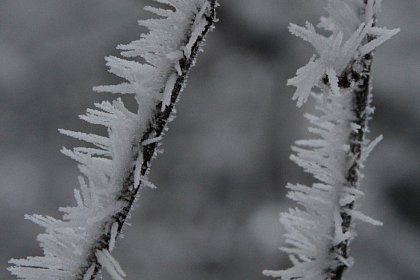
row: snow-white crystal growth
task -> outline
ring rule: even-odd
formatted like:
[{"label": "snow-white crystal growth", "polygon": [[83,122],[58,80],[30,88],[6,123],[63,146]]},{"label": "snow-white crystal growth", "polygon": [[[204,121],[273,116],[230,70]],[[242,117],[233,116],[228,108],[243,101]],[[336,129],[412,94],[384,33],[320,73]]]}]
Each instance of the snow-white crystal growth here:
[{"label": "snow-white crystal growth", "polygon": [[[350,240],[354,234],[353,229],[343,233],[341,215],[342,207],[358,200],[364,194],[359,190],[349,187],[346,177],[348,169],[348,147],[344,143],[348,143],[349,133],[352,129],[353,114],[350,110],[352,99],[350,92],[340,91],[340,95],[334,94],[332,90],[328,90],[322,95],[314,95],[320,115],[305,115],[311,124],[309,131],[319,137],[313,139],[296,141],[296,146],[292,147],[295,153],[290,158],[307,172],[312,174],[317,181],[311,187],[300,184],[287,184],[289,190],[287,197],[297,202],[300,207],[291,209],[286,213],[282,213],[280,221],[284,225],[287,232],[285,236],[288,247],[281,248],[284,252],[288,253],[294,265],[291,269],[276,271],[265,271],[264,274],[283,279],[325,279],[327,269],[336,267],[341,262],[345,262],[349,267],[352,262],[351,258],[337,260],[336,256],[330,253],[331,248],[346,240]],[[380,223],[364,215],[355,209],[348,212],[353,218],[379,225]],[[371,141],[375,144],[379,141]]]},{"label": "snow-white crystal growth", "polygon": [[[286,230],[286,245],[280,249],[288,254],[293,265],[290,269],[275,271],[264,271],[265,275],[285,280],[298,279],[316,280],[341,279],[337,271],[351,266],[354,260],[348,255],[346,247],[355,234],[350,220],[359,220],[376,225],[380,223],[356,210],[356,202],[363,192],[358,189],[360,180],[363,176],[361,169],[368,154],[382,138],[370,142],[364,137],[368,130],[366,124],[374,109],[370,105],[370,85],[367,79],[370,71],[371,56],[365,56],[398,32],[398,28],[391,30],[375,27],[375,15],[379,10],[380,0],[370,0],[365,3],[361,0],[327,0],[328,17],[322,17],[319,26],[330,32],[329,36],[320,35],[312,24],[308,23],[303,27],[291,24],[290,29],[291,33],[311,43],[317,52],[304,67],[298,69],[296,77],[289,80],[287,84],[297,87],[293,99],[297,99],[297,106],[302,106],[310,96],[314,98],[318,115],[305,114],[310,123],[309,132],[317,136],[313,139],[297,141],[292,148],[293,152],[291,159],[305,171],[313,175],[315,182],[310,186],[299,184],[287,184],[289,190],[287,197],[298,203],[298,207],[281,214],[280,220]],[[355,107],[355,94],[362,94],[361,100],[366,103],[359,108]],[[312,92],[315,86],[321,93]],[[357,11],[364,11],[363,15],[358,15]]]},{"label": "snow-white crystal growth", "polygon": [[[293,34],[308,42],[314,47],[317,52],[310,60],[308,64],[298,69],[295,77],[289,80],[287,84],[297,88],[293,96],[293,100],[297,100],[298,107],[301,107],[307,100],[313,88],[318,86],[324,76],[334,78],[334,76],[340,76],[344,70],[348,67],[350,62],[357,59],[370,52],[397,33],[399,29],[390,29],[374,27],[374,18],[372,13],[366,15],[364,21],[356,20],[358,17],[355,11],[345,2],[340,0],[336,1],[328,1],[327,9],[330,13],[328,18],[322,18],[319,26],[333,32],[329,36],[325,36],[317,32],[311,23],[307,22],[305,28],[294,24],[290,24],[289,31]],[[379,5],[379,1],[370,0],[368,4],[370,10],[374,10],[377,5]],[[364,40],[368,35],[376,38],[368,42]],[[352,32],[348,31],[350,27],[356,27]]]},{"label": "snow-white crystal growth", "polygon": [[[155,186],[146,179],[144,172],[140,174],[143,163],[143,146],[154,145],[161,140],[161,135],[148,135],[144,137],[158,107],[163,111],[175,101],[170,99],[173,91],[179,92],[183,88],[188,70],[187,63],[193,64],[195,58],[190,55],[196,54],[202,40],[213,21],[215,0],[153,0],[161,4],[168,5],[167,9],[147,7],[145,9],[156,14],[157,18],[139,21],[139,24],[148,28],[150,32],[141,35],[140,39],[125,45],[118,46],[125,58],[107,57],[106,61],[110,72],[126,80],[122,84],[94,87],[94,91],[134,95],[138,105],[138,110],[133,112],[126,108],[121,99],[96,103],[94,109],[89,109],[80,118],[91,124],[106,126],[108,132],[107,136],[63,130],[59,132],[88,143],[90,147],[78,147],[71,150],[63,148],[62,152],[78,162],[81,174],[79,178],[80,188],[74,191],[76,206],[59,208],[64,214],[61,220],[46,216],[34,215],[25,217],[45,228],[45,232],[37,237],[44,252],[44,256],[13,259],[9,262],[15,265],[8,269],[20,279],[47,280],[93,279],[101,267],[105,268],[114,279],[123,279],[125,274],[118,263],[110,254],[114,247],[124,221],[121,222],[121,213],[132,206],[123,199],[125,183],[133,176],[132,183],[125,191],[135,195],[141,186]],[[141,62],[126,59],[140,57]],[[135,174],[129,177],[133,169]]]}]

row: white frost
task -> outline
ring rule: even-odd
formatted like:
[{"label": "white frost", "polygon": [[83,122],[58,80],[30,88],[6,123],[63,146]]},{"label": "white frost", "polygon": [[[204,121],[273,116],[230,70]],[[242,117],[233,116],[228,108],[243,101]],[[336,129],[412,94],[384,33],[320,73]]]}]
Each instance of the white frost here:
[{"label": "white frost", "polygon": [[[18,260],[14,259],[9,261],[14,265],[8,269],[20,279],[43,280],[71,280],[81,273],[81,268],[86,266],[86,256],[90,254],[92,247],[103,233],[101,229],[106,228],[110,237],[109,250],[114,249],[118,225],[112,218],[125,206],[124,201],[115,199],[120,193],[128,172],[135,166],[135,188],[139,188],[140,178],[146,186],[155,186],[139,175],[142,164],[141,139],[158,103],[162,101],[162,110],[170,104],[172,91],[178,76],[183,74],[180,63],[185,54],[191,55],[193,43],[204,30],[210,9],[208,0],[155,0],[155,2],[167,4],[172,8],[165,9],[146,7],[146,10],[156,14],[158,18],[138,21],[150,31],[146,34],[142,34],[140,38],[128,44],[118,46],[124,58],[110,56],[105,59],[110,72],[124,79],[121,84],[95,87],[94,91],[124,94],[134,94],[139,109],[135,112],[129,111],[120,98],[95,104],[95,109],[88,109],[80,118],[88,123],[105,126],[109,135],[105,136],[59,129],[62,134],[87,142],[89,146],[70,149],[63,148],[61,152],[78,162],[81,174],[79,178],[80,190],[75,190],[74,194],[76,206],[59,208],[63,215],[62,220],[36,215],[25,217],[45,228],[45,233],[39,234],[38,239],[45,255]],[[103,250],[95,252],[99,261],[115,279],[122,279],[125,275],[118,263],[113,259],[108,250]],[[92,266],[86,270],[83,279],[91,279],[96,267]],[[157,137],[146,141],[142,144],[153,143],[161,139]],[[140,62],[133,57],[141,57]]]},{"label": "white frost", "polygon": [[[329,13],[329,18],[321,18],[321,22],[319,26],[333,33],[327,36],[317,33],[315,27],[308,21],[304,28],[295,24],[290,24],[289,29],[291,33],[310,43],[317,50],[317,55],[312,57],[306,65],[298,69],[295,77],[289,80],[287,84],[297,88],[292,100],[297,100],[297,106],[301,107],[306,101],[314,87],[320,87],[321,79],[330,72],[334,71],[339,77],[350,62],[372,51],[399,32],[399,28],[390,30],[373,26],[374,21],[372,13],[367,13],[365,21],[356,20],[357,18],[351,8],[345,1],[339,0],[328,0],[327,10]],[[369,1],[368,10],[375,10],[380,1]],[[376,38],[369,42],[364,42],[367,35],[373,36]]]},{"label": "white frost", "polygon": [[161,110],[163,111],[167,108],[166,107],[170,105],[171,101],[171,97],[173,89],[178,77],[177,74],[173,73],[172,73],[168,79],[163,93],[162,104]]},{"label": "white frost", "polygon": [[109,247],[109,251],[113,251],[115,244],[118,232],[118,223],[116,222],[115,221],[112,225],[110,233],[110,240]]},{"label": "white frost", "polygon": [[[351,167],[355,162],[361,169],[367,156],[383,137],[379,137],[373,141],[363,140],[361,155],[351,154],[349,139],[351,133],[364,129],[364,134],[367,129],[355,123],[356,118],[353,111],[353,95],[358,85],[353,81],[345,86],[339,86],[343,73],[360,61],[365,54],[370,52],[397,33],[399,29],[389,30],[373,26],[375,14],[379,8],[380,1],[368,1],[366,13],[361,20],[355,11],[364,8],[354,1],[350,4],[340,0],[326,0],[329,16],[321,18],[321,23],[317,26],[326,29],[330,34],[326,36],[318,33],[313,25],[307,22],[304,28],[291,23],[290,32],[313,45],[317,53],[310,59],[308,64],[298,69],[296,75],[286,84],[297,87],[292,99],[297,101],[297,107],[302,106],[311,95],[315,99],[317,114],[304,114],[310,123],[309,131],[315,135],[314,139],[296,141],[291,158],[295,163],[313,176],[316,182],[309,186],[294,184],[287,184],[289,190],[287,197],[297,203],[299,206],[281,214],[280,221],[285,227],[285,246],[280,249],[288,254],[293,266],[288,269],[275,271],[271,270],[263,271],[264,275],[284,280],[301,279],[322,280],[331,278],[329,272],[341,265],[349,267],[354,263],[351,257],[344,257],[334,246],[351,240],[355,234],[353,227],[343,229],[343,218],[345,214],[353,218],[375,225],[382,224],[354,209],[356,200],[364,194],[357,189],[359,182],[349,184],[348,177]],[[368,106],[365,113],[369,116],[373,109]],[[356,170],[360,180],[363,176],[362,171]],[[314,87],[318,88],[321,93],[313,93]],[[363,70],[353,66],[352,71]],[[369,42],[367,36],[375,38]]]},{"label": "white frost", "polygon": [[104,249],[102,250],[97,250],[96,252],[96,256],[99,262],[102,266],[111,276],[114,280],[123,280],[126,275],[119,264],[110,254],[108,250]]}]

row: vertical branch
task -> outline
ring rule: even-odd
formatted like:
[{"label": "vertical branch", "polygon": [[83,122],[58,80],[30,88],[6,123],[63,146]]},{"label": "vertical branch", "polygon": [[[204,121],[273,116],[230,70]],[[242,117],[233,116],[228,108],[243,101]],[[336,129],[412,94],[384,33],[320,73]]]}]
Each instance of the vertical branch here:
[{"label": "vertical branch", "polygon": [[[357,219],[376,225],[382,224],[370,218],[355,209],[355,201],[363,194],[359,189],[362,173],[363,163],[369,153],[381,138],[371,141],[366,138],[368,130],[368,122],[373,112],[371,105],[371,68],[374,49],[397,33],[398,29],[391,30],[376,27],[376,14],[380,0],[359,0],[363,18],[355,12],[354,7],[342,0],[327,0],[328,17],[322,17],[319,26],[330,32],[329,37],[317,33],[315,27],[307,22],[305,27],[290,24],[291,33],[312,44],[318,53],[310,59],[308,64],[298,69],[295,77],[289,80],[288,84],[297,88],[293,98],[297,100],[297,106],[301,107],[311,95],[316,101],[317,115],[305,114],[311,125],[308,130],[317,136],[313,139],[296,141],[291,159],[316,179],[312,186],[297,184],[287,184],[289,190],[287,197],[295,201],[301,206],[281,215],[280,221],[286,228],[286,242],[288,246],[280,249],[288,253],[293,266],[285,270],[275,271],[263,271],[265,275],[286,280],[307,279],[320,279],[341,280],[344,272],[354,263],[349,253],[349,244],[354,237],[353,220]],[[314,93],[312,88],[318,88],[321,93]]]},{"label": "vertical branch", "polygon": [[[350,150],[349,158],[350,164],[346,177],[348,183],[347,187],[357,189],[360,187],[362,163],[361,164],[362,149],[366,142],[366,135],[369,131],[368,127],[368,123],[372,116],[374,110],[371,106],[372,96],[371,73],[374,49],[357,60],[353,61],[345,73],[347,81],[344,86],[352,83],[356,85],[353,89],[352,96],[352,111],[354,116],[353,121],[358,127],[358,130],[352,130],[349,136]],[[354,201],[341,207],[340,215],[342,220],[342,231],[345,235],[351,229],[352,223],[352,216],[346,212],[347,209],[353,210],[355,205]],[[345,259],[349,258],[349,248],[350,239],[346,239],[341,242],[332,248],[335,253]],[[344,273],[348,266],[341,263],[331,273],[331,280],[341,280]],[[371,35],[367,35],[364,43],[368,43],[376,38]],[[363,0],[365,7],[361,14],[365,14],[368,0]],[[376,16],[374,13],[372,27],[376,26]],[[360,69],[362,70],[356,71],[353,69]]]}]

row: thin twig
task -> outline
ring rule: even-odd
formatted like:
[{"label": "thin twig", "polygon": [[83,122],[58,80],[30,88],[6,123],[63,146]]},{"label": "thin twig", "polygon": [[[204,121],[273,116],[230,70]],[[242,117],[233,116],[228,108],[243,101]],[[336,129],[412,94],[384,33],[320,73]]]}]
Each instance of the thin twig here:
[{"label": "thin twig", "polygon": [[[341,87],[345,87],[349,85],[353,82],[356,86],[353,92],[352,110],[354,114],[354,123],[358,125],[358,129],[352,131],[349,137],[350,149],[349,159],[353,162],[347,172],[346,180],[349,188],[358,188],[360,183],[360,169],[361,171],[360,161],[362,154],[362,150],[368,130],[368,122],[372,115],[370,108],[370,104],[372,99],[371,88],[371,70],[373,58],[373,51],[351,64],[341,80]],[[346,210],[355,208],[354,201],[341,207],[340,213],[342,220],[342,230],[344,234],[351,229],[352,223],[352,217],[348,214]],[[348,248],[350,240],[346,239],[332,248],[335,253],[345,259],[349,257],[349,252]],[[341,280],[344,273],[347,267],[344,263],[340,263],[334,270],[330,272],[331,280]],[[355,64],[361,67],[362,71],[353,71]],[[369,42],[373,40],[373,36],[368,35],[365,41]],[[372,26],[375,26],[376,17],[374,15],[374,21]],[[368,1],[364,0],[365,7]]]}]

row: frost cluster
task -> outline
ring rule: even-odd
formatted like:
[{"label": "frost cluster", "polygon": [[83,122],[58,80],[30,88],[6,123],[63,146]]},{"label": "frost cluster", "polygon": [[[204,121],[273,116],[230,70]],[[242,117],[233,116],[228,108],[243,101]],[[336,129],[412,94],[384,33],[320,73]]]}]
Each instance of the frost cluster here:
[{"label": "frost cluster", "polygon": [[[25,217],[44,228],[46,232],[39,235],[38,240],[44,252],[44,256],[30,257],[26,259],[13,259],[9,262],[15,265],[8,269],[20,279],[44,280],[91,279],[97,272],[98,267],[89,265],[88,259],[94,258],[115,279],[123,279],[125,274],[118,263],[110,254],[113,249],[122,225],[115,222],[115,215],[128,205],[119,197],[124,183],[130,171],[134,169],[135,176],[132,188],[138,189],[143,186],[154,186],[139,176],[143,162],[141,147],[159,141],[160,137],[152,135],[147,139],[142,138],[159,103],[163,111],[171,102],[171,95],[177,81],[182,75],[185,80],[185,70],[181,69],[180,62],[190,59],[193,45],[202,33],[210,9],[208,0],[153,0],[162,4],[169,5],[170,9],[147,7],[145,9],[156,14],[157,18],[139,21],[139,24],[148,28],[150,32],[141,35],[140,39],[125,45],[118,45],[124,59],[112,56],[105,58],[110,72],[126,80],[122,84],[94,87],[94,91],[122,94],[133,94],[138,104],[137,113],[127,109],[121,99],[96,103],[94,109],[88,109],[85,115],[79,117],[90,124],[106,126],[108,132],[107,136],[62,130],[60,132],[88,143],[89,147],[78,147],[71,150],[63,148],[63,153],[78,162],[78,166],[82,175],[79,178],[81,188],[74,191],[76,206],[59,208],[64,214],[60,220],[47,216],[33,215]],[[98,249],[95,244],[105,236],[109,243],[104,248]]]},{"label": "frost cluster", "polygon": [[[364,117],[362,126],[355,110],[355,96],[365,84],[360,83],[368,75],[366,67],[370,66],[367,55],[384,42],[397,33],[398,29],[391,30],[376,27],[376,15],[380,7],[380,0],[370,0],[365,3],[361,0],[328,0],[326,7],[329,17],[322,17],[318,27],[324,29],[327,36],[318,33],[313,25],[307,22],[305,28],[291,23],[290,32],[310,43],[318,53],[312,57],[307,65],[297,70],[296,76],[288,81],[288,85],[296,86],[296,91],[293,96],[299,108],[311,95],[315,100],[318,115],[305,114],[311,125],[308,131],[317,136],[312,139],[297,141],[292,149],[294,153],[290,159],[316,178],[312,186],[297,184],[287,184],[289,190],[287,197],[298,203],[298,207],[281,214],[280,220],[286,230],[286,246],[280,249],[288,254],[293,265],[290,269],[275,271],[264,271],[265,275],[281,279],[306,279],[317,280],[332,279],[334,271],[339,267],[351,267],[353,259],[341,250],[341,245],[347,245],[355,235],[353,224],[343,226],[349,221],[343,221],[347,216],[352,220],[358,219],[376,225],[382,224],[370,218],[355,209],[357,199],[364,194],[358,188],[362,176],[361,169],[368,154],[381,139],[381,137],[369,142],[364,136],[369,130],[365,125],[373,110],[370,106],[370,87],[366,86],[368,93],[365,106],[359,114]],[[351,150],[351,135],[363,134],[362,142],[354,144],[360,146],[360,151]],[[350,182],[349,173],[354,165],[358,182]],[[315,94],[314,87],[320,92]]]},{"label": "frost cluster", "polygon": [[[332,33],[328,36],[320,35],[311,23],[307,22],[305,28],[294,24],[290,24],[289,31],[293,34],[308,42],[314,47],[317,52],[310,60],[308,64],[298,69],[295,77],[288,80],[288,85],[297,87],[292,99],[297,100],[297,106],[300,107],[306,102],[313,88],[318,87],[323,83],[322,78],[325,77],[329,78],[332,90],[338,91],[338,78],[342,75],[344,70],[350,66],[351,62],[359,60],[366,54],[370,53],[377,47],[400,31],[397,29],[391,30],[374,26],[375,20],[375,11],[379,10],[380,0],[369,0],[366,8],[365,15],[361,21],[355,9],[350,6],[347,2],[354,2],[356,1],[328,0],[326,9],[330,16],[326,18],[322,17],[318,26]],[[367,36],[371,36],[375,38],[369,41],[365,40]]]}]

